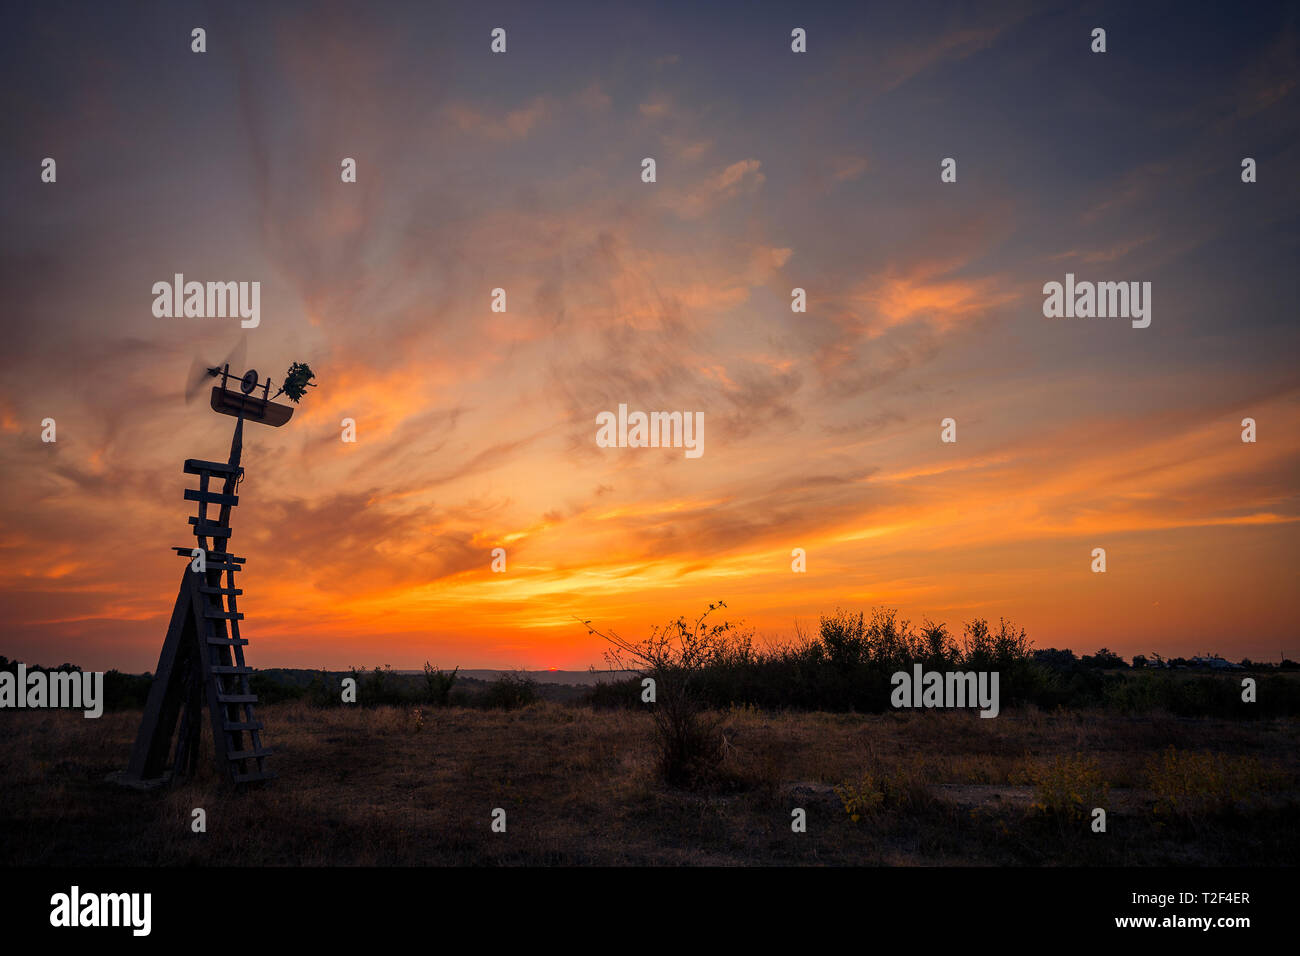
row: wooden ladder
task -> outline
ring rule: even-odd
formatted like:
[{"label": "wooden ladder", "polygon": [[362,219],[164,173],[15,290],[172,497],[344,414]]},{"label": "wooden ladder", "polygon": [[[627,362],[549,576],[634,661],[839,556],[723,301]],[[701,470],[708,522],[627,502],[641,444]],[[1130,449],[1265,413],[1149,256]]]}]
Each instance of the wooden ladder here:
[{"label": "wooden ladder", "polygon": [[[228,551],[230,511],[238,503],[237,486],[244,470],[238,465],[191,459],[185,461],[184,472],[199,476],[199,489],[185,489],[184,499],[198,503],[198,514],[189,518],[200,549],[205,553],[205,574],[188,573],[197,636],[199,665],[182,720],[175,761],[178,770],[191,770],[196,760],[197,725],[203,702],[209,710],[217,759],[235,785],[245,785],[273,779],[277,775],[264,766],[272,751],[262,745],[260,734],[263,727],[253,710],[258,698],[249,685],[252,668],[246,665],[243,649],[249,642],[240,637],[237,597],[244,592],[235,586],[234,576],[247,560]],[[173,551],[192,559],[192,549],[174,547]],[[215,516],[209,515],[209,505],[220,508]],[[221,491],[213,490],[219,480]]]}]

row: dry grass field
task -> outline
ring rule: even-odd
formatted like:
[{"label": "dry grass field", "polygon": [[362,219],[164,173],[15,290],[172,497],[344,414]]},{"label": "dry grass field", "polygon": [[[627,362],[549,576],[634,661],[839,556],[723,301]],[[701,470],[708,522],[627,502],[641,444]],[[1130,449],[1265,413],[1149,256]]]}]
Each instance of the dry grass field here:
[{"label": "dry grass field", "polygon": [[[540,703],[515,711],[411,708],[315,709],[298,702],[260,707],[278,778],[270,787],[237,795],[220,784],[207,759],[198,778],[170,789],[139,793],[104,781],[124,764],[141,715],[122,711],[92,721],[70,712],[9,712],[0,716],[0,858],[8,865],[735,865],[1287,865],[1299,857],[1300,831],[1294,824],[1300,780],[1296,720],[1236,721],[1014,711],[988,721],[969,713],[777,714],[735,709],[724,716],[720,777],[705,791],[670,790],[656,777],[650,719],[645,713]],[[1107,833],[1089,828],[1091,806],[1107,808]],[[491,832],[491,813],[497,806],[507,810],[507,832]],[[191,811],[206,810],[207,833],[191,833]],[[806,810],[807,833],[791,832],[791,811]]]}]

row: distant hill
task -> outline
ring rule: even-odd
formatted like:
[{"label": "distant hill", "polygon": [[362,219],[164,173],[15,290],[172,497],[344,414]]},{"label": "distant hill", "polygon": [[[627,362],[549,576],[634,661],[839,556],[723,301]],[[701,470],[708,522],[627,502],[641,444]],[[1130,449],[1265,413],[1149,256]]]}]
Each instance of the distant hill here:
[{"label": "distant hill", "polygon": [[[451,703],[472,706],[495,700],[504,693],[505,698],[514,699],[513,680],[502,682],[502,678],[516,679],[523,675],[535,689],[524,696],[559,702],[584,701],[597,685],[617,682],[632,675],[628,671],[592,671],[463,669],[457,671],[455,684],[451,692]],[[390,703],[410,703],[422,701],[428,691],[423,670],[384,669],[380,686],[372,686],[373,668],[357,670],[360,686],[375,699]],[[269,702],[297,698],[319,683],[322,672],[317,670],[282,668],[257,669],[252,676],[254,691]],[[352,674],[349,670],[326,671],[328,684],[336,688],[339,680]]]},{"label": "distant hill", "polygon": [[[604,682],[611,683],[632,676],[632,671],[579,671],[549,670],[529,671],[482,669],[459,669],[457,679],[490,682],[504,675],[522,673],[540,685],[564,685],[585,687]],[[294,668],[266,668],[258,670],[272,679],[291,686],[307,687],[320,670]],[[423,670],[401,670],[393,669],[392,675],[406,677],[423,676]],[[331,670],[332,675],[347,676],[350,672],[346,670]]]},{"label": "distant hill", "polygon": [[[578,686],[588,686],[603,682],[613,682],[632,676],[632,671],[595,671],[538,670],[540,671],[522,671],[525,675],[540,684],[558,684]],[[463,678],[487,681],[493,681],[506,674],[517,674],[522,672],[509,670],[473,669],[462,669],[457,673]],[[402,674],[422,674],[422,671],[393,671]]]}]

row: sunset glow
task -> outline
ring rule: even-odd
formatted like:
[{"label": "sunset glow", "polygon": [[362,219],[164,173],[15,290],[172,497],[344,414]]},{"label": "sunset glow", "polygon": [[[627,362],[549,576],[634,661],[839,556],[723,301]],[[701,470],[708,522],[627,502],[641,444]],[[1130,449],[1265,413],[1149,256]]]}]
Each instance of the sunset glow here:
[{"label": "sunset glow", "polygon": [[[1231,91],[1161,72],[1163,59],[1236,56],[1199,33],[1152,53],[1142,78],[1088,71],[1087,55],[1018,44],[1024,21],[974,10],[939,27],[920,12],[854,26],[889,54],[866,59],[829,24],[807,17],[826,53],[811,64],[755,69],[754,24],[725,56],[706,12],[691,31],[599,6],[579,25],[518,12],[511,55],[491,75],[441,36],[488,29],[470,14],[428,16],[426,31],[300,9],[243,18],[196,75],[157,55],[138,61],[125,40],[112,60],[77,52],[110,23],[75,30],[64,62],[31,62],[32,87],[9,98],[28,143],[5,214],[6,347],[0,389],[2,654],[36,662],[141,671],[153,668],[183,564],[168,548],[190,541],[184,458],[226,459],[232,421],[181,395],[192,359],[219,361],[245,336],[249,365],[278,379],[291,360],[309,361],[320,383],[283,429],[248,426],[232,549],[248,558],[241,608],[254,666],[524,667],[574,670],[602,664],[605,646],[581,621],[633,635],[718,600],[762,638],[783,639],[837,608],[895,607],[913,621],[1011,617],[1040,646],[1276,659],[1296,655],[1300,387],[1296,377],[1294,182],[1284,156],[1249,190],[1235,180],[1241,141],[1296,126],[1295,96],[1243,65]],[[262,325],[242,332],[236,319],[155,318],[149,287],[176,274],[262,281]],[[1065,276],[1153,282],[1153,322],[1043,318],[1043,285]],[[704,455],[692,460],[678,448],[597,448],[596,417],[619,406],[704,412]],[[1094,104],[1097,131],[1040,137],[1072,97]],[[60,157],[57,190],[37,182],[31,150]],[[939,160],[953,154],[961,165],[957,184],[939,184]],[[1293,71],[1295,45],[1260,37]],[[357,158],[358,183],[338,182],[343,156]],[[1107,548],[1108,573],[1089,572],[1092,548]],[[644,156],[657,158],[658,182],[640,182]],[[1258,442],[1240,441],[1242,418],[1258,422]],[[339,441],[342,419],[356,420],[357,443]],[[790,311],[793,288],[807,290],[807,313]],[[939,441],[946,417],[957,420],[957,443]],[[44,418],[57,420],[57,443],[40,441]],[[507,290],[507,312],[489,310],[495,287]],[[807,572],[791,571],[793,548],[807,552]],[[506,549],[506,572],[490,570],[495,547]]]}]

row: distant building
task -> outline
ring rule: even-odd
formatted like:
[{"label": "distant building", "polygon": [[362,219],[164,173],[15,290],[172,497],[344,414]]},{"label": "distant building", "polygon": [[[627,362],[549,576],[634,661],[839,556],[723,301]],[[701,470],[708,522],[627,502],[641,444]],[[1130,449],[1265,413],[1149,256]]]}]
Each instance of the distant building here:
[{"label": "distant building", "polygon": [[1199,657],[1193,657],[1190,662],[1191,666],[1201,668],[1216,670],[1240,670],[1245,669],[1239,664],[1230,662],[1223,658],[1218,656],[1203,656]]}]

